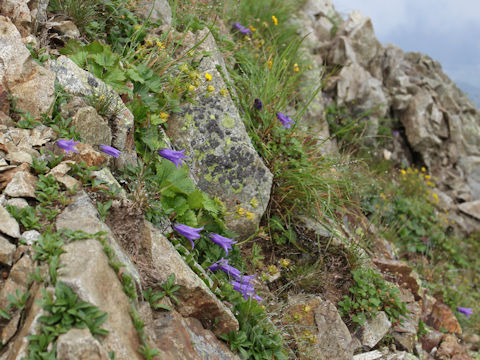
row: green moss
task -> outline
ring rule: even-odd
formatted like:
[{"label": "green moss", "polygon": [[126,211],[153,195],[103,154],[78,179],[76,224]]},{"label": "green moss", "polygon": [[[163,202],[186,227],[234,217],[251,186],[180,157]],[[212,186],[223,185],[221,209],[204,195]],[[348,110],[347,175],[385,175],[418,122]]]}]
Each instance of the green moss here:
[{"label": "green moss", "polygon": [[243,189],[243,185],[242,183],[238,184],[240,185],[238,189],[236,189],[232,187],[231,188],[232,192],[236,194],[240,193]]}]

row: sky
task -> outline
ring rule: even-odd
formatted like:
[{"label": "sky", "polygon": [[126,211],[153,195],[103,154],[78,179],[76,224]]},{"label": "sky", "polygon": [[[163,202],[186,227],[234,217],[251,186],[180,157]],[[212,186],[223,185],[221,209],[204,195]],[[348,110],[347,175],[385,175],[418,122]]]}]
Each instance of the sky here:
[{"label": "sky", "polygon": [[480,0],[331,0],[335,8],[344,18],[353,10],[358,10],[371,18],[377,38],[384,44],[389,43],[395,44],[406,51],[418,51],[426,54],[441,63],[443,69],[451,79],[459,83],[464,83],[480,89]]}]

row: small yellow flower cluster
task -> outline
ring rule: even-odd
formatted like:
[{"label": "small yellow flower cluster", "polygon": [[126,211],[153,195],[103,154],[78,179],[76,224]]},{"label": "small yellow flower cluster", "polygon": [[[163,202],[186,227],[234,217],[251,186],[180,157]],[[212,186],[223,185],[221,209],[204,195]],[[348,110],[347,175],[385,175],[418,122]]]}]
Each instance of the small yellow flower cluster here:
[{"label": "small yellow flower cluster", "polygon": [[300,70],[300,69],[297,63],[295,63],[293,67],[294,72],[299,72]]},{"label": "small yellow flower cluster", "polygon": [[274,25],[277,26],[278,24],[278,20],[275,15],[272,15],[272,20]]},{"label": "small yellow flower cluster", "polygon": [[239,216],[243,216],[250,220],[253,220],[255,218],[255,214],[246,210],[242,207],[237,207],[237,213]]},{"label": "small yellow flower cluster", "polygon": [[170,116],[171,115],[165,112],[161,112],[160,115],[159,115],[162,120],[168,120]]},{"label": "small yellow flower cluster", "polygon": [[207,73],[205,73],[205,80],[207,81],[211,81],[212,79],[212,78],[211,74]]},{"label": "small yellow flower cluster", "polygon": [[305,330],[302,335],[302,340],[310,342],[312,344],[316,343],[317,341],[316,337],[311,331],[307,330]]},{"label": "small yellow flower cluster", "polygon": [[281,266],[286,267],[284,268],[288,268],[290,266],[291,262],[291,260],[289,259],[284,258],[279,261]]},{"label": "small yellow flower cluster", "polygon": [[278,268],[274,265],[273,264],[268,266],[267,270],[270,275],[275,275],[279,272]]}]

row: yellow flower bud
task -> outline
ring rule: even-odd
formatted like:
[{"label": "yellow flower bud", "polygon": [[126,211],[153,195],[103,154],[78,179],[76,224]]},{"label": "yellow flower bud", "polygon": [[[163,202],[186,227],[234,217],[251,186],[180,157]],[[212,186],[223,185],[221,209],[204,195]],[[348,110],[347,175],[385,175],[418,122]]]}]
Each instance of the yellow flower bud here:
[{"label": "yellow flower bud", "polygon": [[279,25],[278,24],[278,20],[275,15],[272,15],[272,20],[275,26]]},{"label": "yellow flower bud", "polygon": [[207,87],[207,91],[209,92],[213,92],[215,90],[214,86],[210,85]]},{"label": "yellow flower bud", "polygon": [[212,80],[212,76],[208,73],[205,73],[205,77],[206,81],[211,81]]}]

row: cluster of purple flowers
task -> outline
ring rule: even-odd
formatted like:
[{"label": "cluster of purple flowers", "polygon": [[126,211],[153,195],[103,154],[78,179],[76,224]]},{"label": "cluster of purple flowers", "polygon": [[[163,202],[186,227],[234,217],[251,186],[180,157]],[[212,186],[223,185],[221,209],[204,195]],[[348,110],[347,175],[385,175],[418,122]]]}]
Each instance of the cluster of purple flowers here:
[{"label": "cluster of purple flowers", "polygon": [[456,310],[461,313],[465,315],[467,318],[468,319],[473,313],[473,309],[471,308],[461,307],[457,307]]},{"label": "cluster of purple flowers", "polygon": [[[291,126],[295,124],[295,122],[291,117],[280,112],[277,112],[276,115],[277,119],[281,122],[284,128],[287,129],[291,128]],[[261,111],[263,108],[263,104],[261,100],[255,97],[253,106],[256,110]]]},{"label": "cluster of purple flowers", "polygon": [[235,290],[241,293],[245,299],[253,298],[258,302],[262,301],[263,299],[255,293],[255,290],[252,282],[255,277],[254,275],[242,275],[240,271],[234,267],[228,264],[228,259],[222,258],[207,269],[214,271],[221,270],[234,279],[230,282]]},{"label": "cluster of purple flowers", "polygon": [[[74,141],[73,137],[71,140],[67,140],[61,139],[56,142],[57,146],[61,148],[68,154],[71,152],[78,153],[78,152],[75,148],[75,146],[80,143],[75,141]],[[101,151],[116,158],[121,154],[121,151],[115,148],[108,145],[100,145],[99,147],[100,151]]]},{"label": "cluster of purple flowers", "polygon": [[[261,297],[256,294],[252,282],[255,276],[253,275],[246,276],[241,274],[239,270],[228,264],[228,259],[223,258],[218,261],[209,267],[209,270],[214,271],[221,270],[234,279],[231,283],[234,289],[242,294],[245,299],[252,297],[259,302],[263,300]],[[200,233],[205,227],[195,228],[179,223],[177,223],[173,226],[175,231],[189,240],[193,250],[194,244],[193,240],[199,239],[201,237]],[[228,252],[236,242],[232,239],[227,238],[218,234],[210,233],[209,237],[211,241],[222,247],[228,256]]]}]

